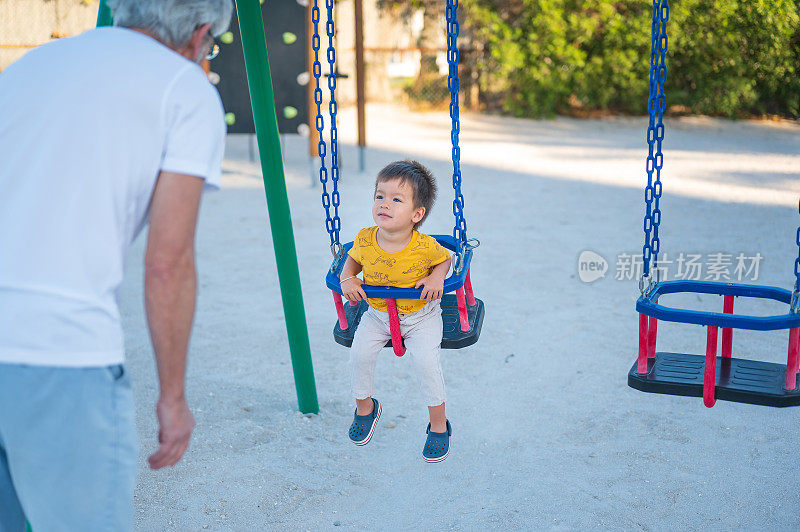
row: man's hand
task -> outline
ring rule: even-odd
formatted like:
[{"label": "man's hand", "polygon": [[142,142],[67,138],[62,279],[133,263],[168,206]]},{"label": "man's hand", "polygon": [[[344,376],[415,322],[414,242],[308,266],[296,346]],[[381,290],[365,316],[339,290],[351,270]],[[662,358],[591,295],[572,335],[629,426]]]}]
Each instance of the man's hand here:
[{"label": "man's hand", "polygon": [[195,423],[193,416],[187,405],[185,398],[174,400],[160,398],[156,407],[156,411],[160,429],[158,434],[159,448],[148,459],[150,468],[154,470],[167,466],[172,466],[180,460],[187,449]]},{"label": "man's hand", "polygon": [[357,301],[366,300],[367,296],[361,286],[364,282],[356,276],[341,283],[342,292],[345,298],[350,302]]},{"label": "man's hand", "polygon": [[416,283],[415,288],[423,287],[421,298],[430,301],[441,298],[443,294],[443,288],[445,277],[435,272],[430,275],[420,280]]}]

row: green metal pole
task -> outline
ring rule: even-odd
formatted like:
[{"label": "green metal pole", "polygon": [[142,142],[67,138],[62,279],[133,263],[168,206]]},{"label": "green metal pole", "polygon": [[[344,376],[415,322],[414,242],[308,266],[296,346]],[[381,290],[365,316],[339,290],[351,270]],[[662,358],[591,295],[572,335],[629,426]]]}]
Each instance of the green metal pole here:
[{"label": "green metal pole", "polygon": [[319,409],[312,364],[306,318],[303,303],[296,250],[286,187],[269,62],[260,4],[259,0],[237,0],[236,4],[253,113],[274,247],[299,409],[304,413],[318,413]]},{"label": "green metal pole", "polygon": [[107,26],[111,26],[113,22],[111,11],[107,4],[107,0],[100,0],[97,20],[96,27]]}]

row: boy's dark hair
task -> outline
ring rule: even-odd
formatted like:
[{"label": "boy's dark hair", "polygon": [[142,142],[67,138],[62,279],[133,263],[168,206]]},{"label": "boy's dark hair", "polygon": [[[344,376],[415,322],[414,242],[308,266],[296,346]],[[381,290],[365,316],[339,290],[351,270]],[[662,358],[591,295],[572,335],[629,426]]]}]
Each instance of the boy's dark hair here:
[{"label": "boy's dark hair", "polygon": [[413,190],[414,208],[425,207],[425,212],[421,220],[414,225],[415,230],[425,221],[435,202],[437,191],[436,180],[430,171],[423,165],[417,161],[411,160],[404,160],[390,163],[379,172],[376,179],[375,188],[377,189],[378,183],[399,179],[404,183],[410,183]]}]

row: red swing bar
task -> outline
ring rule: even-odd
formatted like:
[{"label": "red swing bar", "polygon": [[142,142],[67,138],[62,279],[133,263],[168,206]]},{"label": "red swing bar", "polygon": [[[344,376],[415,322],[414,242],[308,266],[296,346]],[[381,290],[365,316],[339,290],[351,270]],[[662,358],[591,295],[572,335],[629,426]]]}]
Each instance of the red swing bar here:
[{"label": "red swing bar", "polygon": [[789,339],[789,348],[787,366],[785,388],[790,391],[796,389],[796,377],[798,370],[798,365],[800,361],[800,328],[794,328],[790,330]]},{"label": "red swing bar", "polygon": [[640,313],[639,324],[639,347],[637,373],[642,374],[647,373],[647,360],[655,358],[655,354],[657,334],[657,319]]},{"label": "red swing bar", "polygon": [[468,267],[464,286],[466,293],[466,299],[469,306],[471,307],[476,305],[476,301],[474,297],[471,281],[470,274],[470,269]]},{"label": "red swing bar", "polygon": [[[721,355],[724,357],[730,358],[732,353],[732,328],[722,328],[722,336]],[[724,295],[723,312],[727,314],[733,314],[734,300],[734,296],[730,295]]]},{"label": "red swing bar", "polygon": [[706,407],[713,407],[716,401],[715,396],[716,369],[717,351],[718,327],[714,326],[707,326],[707,338],[706,355],[704,369],[703,402]]},{"label": "red swing bar", "polygon": [[403,341],[399,322],[399,318],[395,299],[386,299],[387,309],[389,316],[390,328],[390,332],[393,349],[396,355],[400,357],[404,355],[406,351]]},{"label": "red swing bar", "polygon": [[330,291],[332,292],[338,318],[340,328],[343,330],[347,330],[348,326],[347,318],[344,309],[343,305],[342,296],[338,293],[334,291]]},{"label": "red swing bar", "polygon": [[647,373],[647,351],[648,329],[648,316],[641,313],[639,315],[639,340],[637,373],[642,375]]},{"label": "red swing bar", "polygon": [[[654,317],[650,316],[648,322],[647,354],[647,359],[654,359],[655,357],[656,344],[657,334],[657,322],[658,320]],[[657,299],[655,302],[657,303]]]},{"label": "red swing bar", "polygon": [[462,331],[469,331],[470,329],[467,307],[468,304],[471,307],[476,304],[472,289],[470,275],[470,267],[467,271],[464,285],[456,291],[456,297],[458,305],[460,327]]}]

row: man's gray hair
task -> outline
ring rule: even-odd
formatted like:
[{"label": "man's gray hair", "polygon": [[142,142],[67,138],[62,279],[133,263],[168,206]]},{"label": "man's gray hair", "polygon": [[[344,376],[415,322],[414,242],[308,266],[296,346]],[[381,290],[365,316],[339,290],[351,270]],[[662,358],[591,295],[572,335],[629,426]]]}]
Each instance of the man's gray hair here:
[{"label": "man's gray hair", "polygon": [[211,24],[209,33],[215,37],[228,30],[233,8],[231,0],[109,0],[108,4],[112,11],[115,25],[130,28],[140,28],[148,31],[168,46],[179,48],[187,44],[196,28],[206,23]]}]

